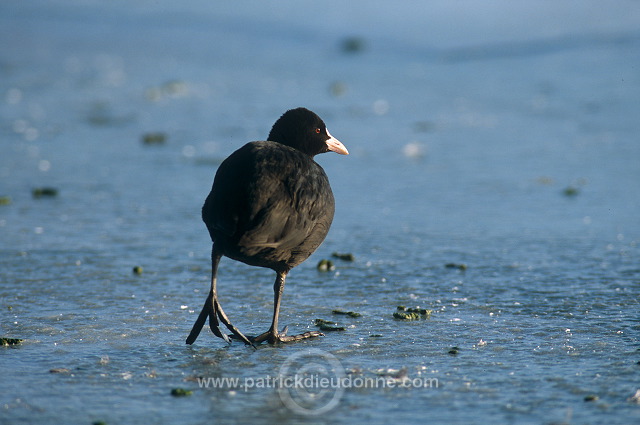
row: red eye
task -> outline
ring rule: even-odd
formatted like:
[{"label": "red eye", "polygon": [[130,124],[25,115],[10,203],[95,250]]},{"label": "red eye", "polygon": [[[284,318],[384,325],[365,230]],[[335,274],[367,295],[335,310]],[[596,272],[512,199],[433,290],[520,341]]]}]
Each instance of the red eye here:
[{"label": "red eye", "polygon": [[315,131],[318,135],[321,131],[320,128],[316,128]]}]

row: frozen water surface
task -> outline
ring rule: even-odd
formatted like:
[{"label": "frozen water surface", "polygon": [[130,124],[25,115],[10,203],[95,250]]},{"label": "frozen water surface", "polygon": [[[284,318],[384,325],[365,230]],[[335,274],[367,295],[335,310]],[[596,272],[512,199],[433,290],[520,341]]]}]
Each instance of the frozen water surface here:
[{"label": "frozen water surface", "polygon": [[[0,5],[0,337],[24,339],[22,345],[0,348],[0,422],[5,423],[337,423],[366,422],[639,424],[640,406],[632,397],[640,387],[640,247],[640,120],[640,4],[634,1],[478,2],[248,2],[236,3],[141,1],[33,1]],[[315,329],[314,319],[334,321],[347,330],[295,344],[254,350],[237,343],[228,346],[206,330],[192,347],[183,343],[208,292],[210,240],[198,214],[219,162],[245,142],[265,138],[273,122],[285,109],[303,105],[317,111],[352,154],[317,156],[330,177],[337,202],[336,219],[327,240],[309,260],[289,274],[280,321],[294,332]],[[219,291],[223,307],[237,326],[251,335],[265,331],[270,323],[273,273],[226,260],[221,262]],[[341,386],[315,384],[273,388],[277,377],[343,378]],[[398,305],[432,310],[430,318],[403,322],[392,317]],[[322,274],[315,266],[322,258],[332,258],[336,269]],[[57,196],[33,197],[33,188],[57,189]],[[353,263],[331,257],[332,252],[353,253]],[[188,397],[171,396],[172,388],[193,391]],[[332,314],[335,309],[360,313],[360,318]],[[160,143],[143,144],[144,136],[154,133]]]}]

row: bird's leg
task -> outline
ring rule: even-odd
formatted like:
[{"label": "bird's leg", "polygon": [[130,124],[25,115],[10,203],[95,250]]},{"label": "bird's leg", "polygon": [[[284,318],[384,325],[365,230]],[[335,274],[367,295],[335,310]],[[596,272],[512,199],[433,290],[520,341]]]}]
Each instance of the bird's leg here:
[{"label": "bird's leg", "polygon": [[[212,312],[212,293],[210,292],[200,313],[186,341],[186,343],[190,345],[194,343],[205,324],[208,317],[211,320],[210,312]],[[215,327],[217,330],[217,318],[214,314],[215,321],[213,330]],[[219,337],[225,339],[226,335],[220,333]]]},{"label": "bird's leg", "polygon": [[220,320],[232,333],[231,337],[243,341],[245,344],[250,345],[256,348],[253,342],[248,338],[232,324],[231,325],[230,321],[216,299],[214,302],[214,307]]},{"label": "bird's leg", "polygon": [[281,333],[277,332],[280,307],[281,300],[285,284],[286,272],[277,272],[277,276],[274,285],[274,312],[271,326],[268,331],[252,339],[255,344],[258,344],[265,340],[272,344],[295,341],[308,338],[320,336],[324,336],[322,332],[314,331],[306,332],[302,334],[293,336],[286,336],[287,330],[286,326]]},{"label": "bird's leg", "polygon": [[210,328],[215,335],[230,343],[228,336],[220,331],[217,315],[217,311],[219,307],[217,300],[216,284],[217,282],[217,270],[221,255],[216,249],[215,250],[215,244],[212,249],[212,268],[211,289],[206,301],[186,341],[187,344],[193,344],[199,335],[206,321],[207,317],[209,318],[209,324]]},{"label": "bird's leg", "polygon": [[213,246],[212,251],[212,277],[210,297],[209,321],[212,332],[219,337],[230,343],[231,341],[228,336],[220,331],[219,326],[218,318],[232,333],[231,337],[242,340],[245,344],[254,346],[252,342],[237,329],[230,321],[218,302],[217,291],[217,270],[221,255]]}]

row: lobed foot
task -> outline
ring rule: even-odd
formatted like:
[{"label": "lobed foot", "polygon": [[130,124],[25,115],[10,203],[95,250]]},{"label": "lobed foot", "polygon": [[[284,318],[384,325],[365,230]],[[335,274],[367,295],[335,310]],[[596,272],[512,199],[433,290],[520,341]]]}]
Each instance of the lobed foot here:
[{"label": "lobed foot", "polygon": [[287,336],[288,327],[286,327],[280,332],[270,330],[258,336],[248,338],[255,344],[259,344],[266,340],[270,344],[274,344],[292,342],[310,338],[324,336],[323,332],[315,331],[310,331],[297,335]]}]

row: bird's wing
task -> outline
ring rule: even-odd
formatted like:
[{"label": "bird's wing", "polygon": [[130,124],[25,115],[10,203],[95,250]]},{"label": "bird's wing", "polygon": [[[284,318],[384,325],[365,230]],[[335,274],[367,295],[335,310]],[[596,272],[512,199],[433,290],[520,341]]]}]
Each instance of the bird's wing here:
[{"label": "bird's wing", "polygon": [[[247,251],[269,248],[280,250],[290,250],[302,245],[314,232],[320,232],[323,240],[333,217],[334,202],[328,180],[322,168],[313,161],[290,149],[271,149],[262,145],[249,147],[250,143],[226,159],[218,169],[212,190],[203,208],[203,217],[214,239],[217,232],[233,239]],[[325,231],[317,229],[318,225],[327,227]]]},{"label": "bird's wing", "polygon": [[271,166],[263,168],[259,182],[249,197],[251,208],[241,241],[245,246],[268,247],[283,250],[292,250],[304,243],[313,233],[318,223],[327,222],[327,231],[333,217],[334,202],[328,180],[323,170],[315,162],[297,153],[291,158],[287,158],[277,169],[277,173],[273,172]]}]

